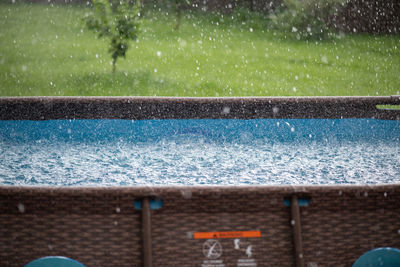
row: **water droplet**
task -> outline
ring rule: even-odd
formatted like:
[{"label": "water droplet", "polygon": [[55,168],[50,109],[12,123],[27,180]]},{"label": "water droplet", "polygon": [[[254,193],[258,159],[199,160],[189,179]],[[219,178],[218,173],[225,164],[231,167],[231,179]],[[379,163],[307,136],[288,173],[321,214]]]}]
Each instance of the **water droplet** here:
[{"label": "water droplet", "polygon": [[162,53],[161,51],[157,51],[157,56],[160,57],[161,57]]},{"label": "water droplet", "polygon": [[229,114],[230,112],[230,107],[225,106],[223,109],[222,114]]},{"label": "water droplet", "polygon": [[253,32],[253,28],[250,27],[249,30],[251,32]]},{"label": "water droplet", "polygon": [[182,190],[181,193],[183,197],[183,198],[188,199],[192,198],[192,192],[189,188],[188,190]]},{"label": "water droplet", "polygon": [[186,234],[187,238],[192,239],[193,239],[193,232],[187,232]]},{"label": "water droplet", "polygon": [[179,39],[179,45],[183,48],[187,46],[187,42],[185,40],[181,39]]},{"label": "water droplet", "polygon": [[19,212],[24,213],[25,211],[25,207],[21,202],[20,204],[19,202],[18,207]]}]

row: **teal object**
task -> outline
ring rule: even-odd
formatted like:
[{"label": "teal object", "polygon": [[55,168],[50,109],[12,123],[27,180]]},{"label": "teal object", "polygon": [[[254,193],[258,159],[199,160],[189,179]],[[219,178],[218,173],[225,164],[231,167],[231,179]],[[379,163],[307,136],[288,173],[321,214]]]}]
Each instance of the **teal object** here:
[{"label": "teal object", "polygon": [[[150,209],[153,210],[157,210],[162,208],[163,204],[163,200],[160,198],[153,198],[155,199],[150,199],[149,204],[150,202]],[[136,210],[142,210],[142,199],[136,199],[138,200],[134,200],[134,206]]]},{"label": "teal object", "polygon": [[399,267],[400,265],[400,250],[395,248],[391,248],[387,247],[388,248],[380,248],[369,251],[362,255],[353,265],[353,267]]},{"label": "teal object", "polygon": [[[309,206],[309,204],[311,200],[311,198],[298,198],[298,205],[301,207],[305,207]],[[285,198],[283,202],[286,207],[290,207],[291,205],[291,199],[289,198]]]},{"label": "teal object", "polygon": [[40,258],[33,261],[24,266],[25,267],[85,267],[84,265],[79,262],[69,258],[57,256],[50,256],[48,257]]}]

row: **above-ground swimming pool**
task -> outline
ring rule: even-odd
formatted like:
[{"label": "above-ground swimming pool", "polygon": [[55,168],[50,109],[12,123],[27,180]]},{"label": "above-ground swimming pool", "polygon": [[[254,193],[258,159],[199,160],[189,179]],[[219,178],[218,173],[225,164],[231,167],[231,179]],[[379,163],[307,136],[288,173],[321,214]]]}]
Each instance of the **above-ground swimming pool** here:
[{"label": "above-ground swimming pool", "polygon": [[400,251],[381,247],[400,248],[400,100],[400,96],[386,97],[273,98],[63,98],[51,97],[29,98],[0,98],[0,266],[21,266],[47,256],[66,256],[89,266],[191,266],[213,267],[238,266],[351,266],[362,255],[393,253],[398,256]]}]

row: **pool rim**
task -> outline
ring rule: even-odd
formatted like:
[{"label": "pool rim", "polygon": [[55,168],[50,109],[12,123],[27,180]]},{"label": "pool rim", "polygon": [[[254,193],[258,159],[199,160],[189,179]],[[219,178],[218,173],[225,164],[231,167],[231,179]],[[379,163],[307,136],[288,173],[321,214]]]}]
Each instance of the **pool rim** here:
[{"label": "pool rim", "polygon": [[340,96],[318,97],[192,97],[161,97],[123,96],[119,97],[79,96],[70,97],[48,96],[40,96],[38,97],[0,97],[0,120],[49,120],[72,119],[127,119],[134,120],[157,119],[239,119],[284,118],[288,119],[297,118],[370,118],[390,120],[400,120],[400,109],[378,108],[378,106],[400,105],[400,96]]},{"label": "pool rim", "polygon": [[145,196],[158,196],[166,193],[188,191],[199,192],[202,194],[211,194],[218,193],[229,194],[235,192],[246,192],[259,191],[275,193],[285,193],[310,194],[324,192],[337,192],[344,193],[370,191],[391,191],[394,189],[400,189],[400,180],[399,183],[377,184],[346,184],[318,185],[312,184],[278,185],[147,185],[141,185],[135,186],[133,185],[123,186],[48,186],[38,185],[40,186],[24,185],[1,185],[0,188],[2,192],[7,192],[44,193],[54,194],[61,193],[71,195],[84,193],[88,194],[109,193],[115,193],[128,194],[133,193]]}]

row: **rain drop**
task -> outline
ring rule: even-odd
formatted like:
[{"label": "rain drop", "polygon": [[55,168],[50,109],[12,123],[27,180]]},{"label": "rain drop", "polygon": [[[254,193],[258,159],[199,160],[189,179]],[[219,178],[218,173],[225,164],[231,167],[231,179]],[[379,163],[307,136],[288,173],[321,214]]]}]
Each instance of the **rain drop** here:
[{"label": "rain drop", "polygon": [[230,107],[227,107],[227,106],[223,108],[222,114],[229,114],[230,112]]},{"label": "rain drop", "polygon": [[21,203],[18,204],[18,209],[20,213],[24,213],[25,211],[25,206]]}]

